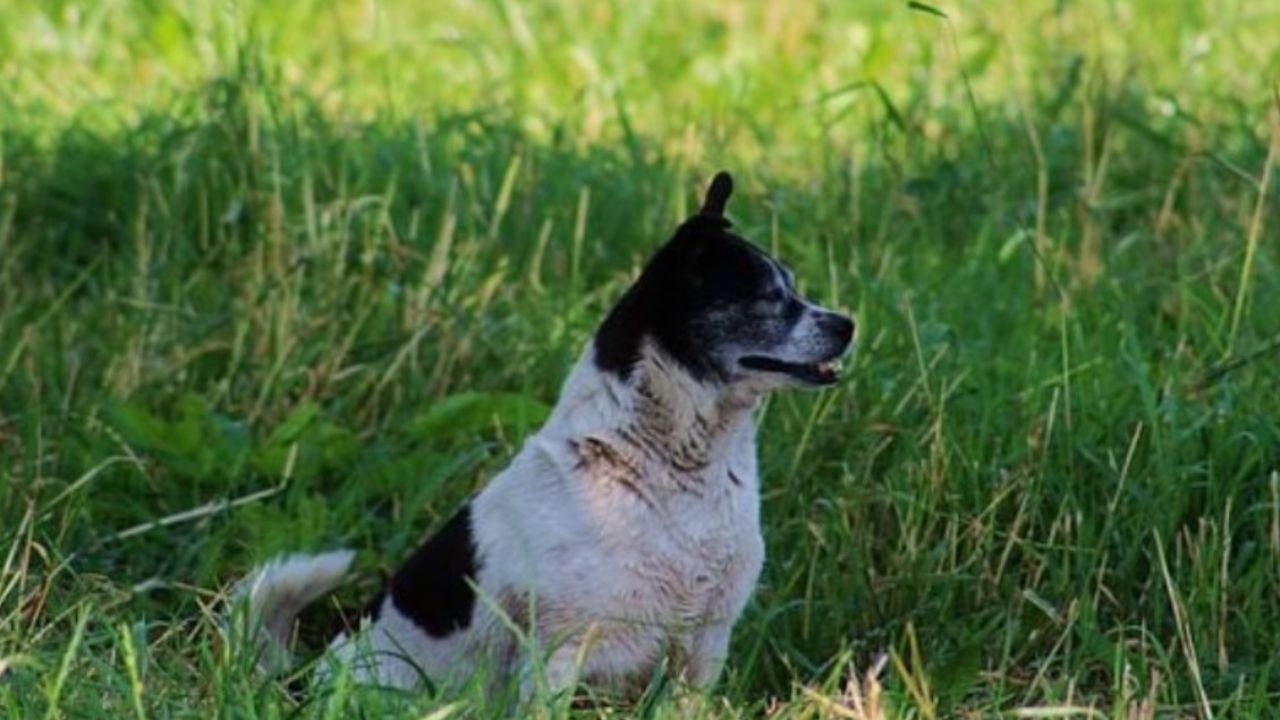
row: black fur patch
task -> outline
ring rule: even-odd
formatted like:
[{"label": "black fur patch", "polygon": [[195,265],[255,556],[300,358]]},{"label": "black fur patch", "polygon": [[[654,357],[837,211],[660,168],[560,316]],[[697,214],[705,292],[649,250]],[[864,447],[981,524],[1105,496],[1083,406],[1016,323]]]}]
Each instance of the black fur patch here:
[{"label": "black fur patch", "polygon": [[418,549],[390,579],[388,591],[395,607],[431,636],[440,638],[466,628],[470,623],[475,603],[475,595],[472,584],[479,569],[477,550],[473,539],[471,505],[467,504],[439,531]]},{"label": "black fur patch", "polygon": [[721,214],[733,184],[723,172],[712,182],[704,209],[681,225],[672,238],[653,256],[638,279],[613,308],[595,335],[595,359],[598,368],[626,379],[638,358],[643,340],[648,336],[697,379],[723,379],[733,369],[719,367],[708,351],[718,332],[705,326],[709,313],[732,305],[746,304],[774,282],[773,263],[765,254],[728,229],[732,226]]},{"label": "black fur patch", "polygon": [[726,204],[733,190],[733,184],[731,176],[726,171],[720,171],[713,179],[708,189],[700,214],[709,217],[723,217]]}]

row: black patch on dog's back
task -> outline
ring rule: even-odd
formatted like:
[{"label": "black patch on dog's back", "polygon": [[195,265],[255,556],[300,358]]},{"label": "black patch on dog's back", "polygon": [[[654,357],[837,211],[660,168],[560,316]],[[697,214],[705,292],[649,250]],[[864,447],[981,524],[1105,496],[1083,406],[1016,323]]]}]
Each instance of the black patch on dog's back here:
[{"label": "black patch on dog's back", "polygon": [[394,606],[428,634],[439,639],[469,626],[474,608],[475,594],[472,584],[479,569],[479,561],[473,537],[471,506],[469,502],[440,530],[419,548],[390,579],[388,590]]}]

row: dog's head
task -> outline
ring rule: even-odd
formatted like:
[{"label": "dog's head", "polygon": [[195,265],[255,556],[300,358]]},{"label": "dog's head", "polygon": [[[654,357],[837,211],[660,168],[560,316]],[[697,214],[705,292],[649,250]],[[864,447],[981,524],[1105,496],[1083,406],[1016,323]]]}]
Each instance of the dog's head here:
[{"label": "dog's head", "polygon": [[819,386],[834,383],[839,377],[840,359],[852,344],[855,323],[848,317],[816,305],[796,292],[793,274],[785,266],[731,231],[723,210],[732,191],[732,178],[723,171],[713,179],[700,212],[679,226],[673,238],[654,255],[640,276],[606,318],[595,338],[595,357],[598,368],[627,378],[648,338],[697,380],[724,383],[748,382],[765,389],[788,385]]}]

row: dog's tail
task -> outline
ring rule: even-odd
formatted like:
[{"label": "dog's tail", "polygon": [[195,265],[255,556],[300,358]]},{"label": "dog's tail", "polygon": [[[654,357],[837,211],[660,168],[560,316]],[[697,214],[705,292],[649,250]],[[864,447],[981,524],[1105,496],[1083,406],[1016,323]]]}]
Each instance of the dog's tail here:
[{"label": "dog's tail", "polygon": [[274,674],[288,668],[293,663],[288,646],[295,619],[304,608],[340,585],[354,558],[352,550],[338,550],[317,555],[295,555],[279,558],[264,565],[240,582],[233,594],[233,601],[245,602],[250,635],[255,645],[259,667],[265,673]]}]

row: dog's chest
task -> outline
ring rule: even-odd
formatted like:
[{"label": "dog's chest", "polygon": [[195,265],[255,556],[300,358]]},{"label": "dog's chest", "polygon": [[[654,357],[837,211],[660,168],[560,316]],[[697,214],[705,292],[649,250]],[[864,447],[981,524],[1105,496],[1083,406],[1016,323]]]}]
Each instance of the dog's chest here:
[{"label": "dog's chest", "polygon": [[739,594],[750,591],[762,561],[754,461],[738,468],[731,476],[727,462],[696,478],[687,478],[681,483],[690,488],[655,500],[651,505],[632,504],[626,518],[624,535],[615,537],[614,549],[619,555],[619,581],[639,603],[635,610],[652,619],[690,621],[723,613],[740,602]]},{"label": "dog's chest", "polygon": [[699,512],[695,505],[677,511],[648,531],[648,540],[639,542],[633,555],[633,576],[652,590],[653,598],[675,615],[692,617],[714,611],[726,602],[729,589],[741,585],[743,577],[756,571],[751,560],[759,529],[742,513]]}]

